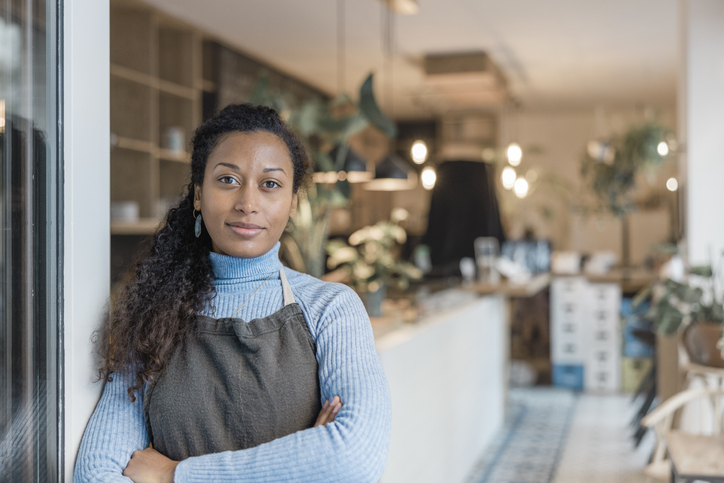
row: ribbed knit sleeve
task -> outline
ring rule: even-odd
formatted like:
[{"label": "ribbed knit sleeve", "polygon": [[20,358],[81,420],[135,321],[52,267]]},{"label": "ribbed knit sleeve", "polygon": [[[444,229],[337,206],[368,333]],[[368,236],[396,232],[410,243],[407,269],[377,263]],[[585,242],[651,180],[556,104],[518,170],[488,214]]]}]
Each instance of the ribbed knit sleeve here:
[{"label": "ribbed knit sleeve", "polygon": [[131,483],[130,479],[121,475],[127,465],[133,452],[137,450],[143,450],[149,446],[149,438],[146,430],[143,409],[144,390],[137,392],[135,402],[130,401],[127,391],[133,380],[133,376],[129,374],[113,374],[113,380],[106,384],[101,398],[86,428],[75,465],[74,482],[78,483],[85,482],[111,483],[118,482]]},{"label": "ribbed knit sleeve", "polygon": [[[381,477],[386,463],[391,429],[391,405],[389,389],[375,345],[369,318],[359,298],[349,287],[325,282],[287,269],[286,273],[296,300],[299,304],[316,345],[321,402],[340,396],[343,406],[333,423],[300,431],[249,449],[204,455],[183,460],[176,468],[175,482],[269,482],[292,481],[315,482],[375,482]],[[114,374],[114,380],[106,384],[102,397],[86,429],[77,459],[74,482],[131,482],[121,475],[133,452],[148,447],[149,441],[144,418],[142,392],[132,404],[126,392],[132,380],[124,376]],[[235,316],[247,321],[272,314],[284,306],[279,272],[278,243],[273,250],[256,259],[242,259],[211,253],[211,260],[214,267],[216,296],[204,313],[218,318]]]},{"label": "ribbed knit sleeve", "polygon": [[351,289],[338,285],[325,284],[325,290],[316,292],[312,298],[304,298],[300,304],[306,313],[319,313],[319,318],[310,326],[317,345],[320,385],[323,400],[339,395],[344,405],[333,423],[301,431],[250,449],[193,457],[181,462],[176,469],[175,481],[180,483],[210,481],[259,482],[295,481],[314,482],[373,482],[379,480],[384,469],[388,452],[391,423],[391,407],[389,391],[375,346],[369,319],[360,300]]}]

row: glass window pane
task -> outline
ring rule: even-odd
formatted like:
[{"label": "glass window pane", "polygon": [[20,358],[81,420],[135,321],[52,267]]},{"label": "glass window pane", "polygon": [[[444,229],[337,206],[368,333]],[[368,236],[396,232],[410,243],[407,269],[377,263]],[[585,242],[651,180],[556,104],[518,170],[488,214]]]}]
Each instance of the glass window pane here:
[{"label": "glass window pane", "polygon": [[39,0],[0,0],[0,222],[2,229],[0,236],[0,482],[58,481],[59,449],[59,332],[61,239],[60,168],[58,120],[58,2]]}]

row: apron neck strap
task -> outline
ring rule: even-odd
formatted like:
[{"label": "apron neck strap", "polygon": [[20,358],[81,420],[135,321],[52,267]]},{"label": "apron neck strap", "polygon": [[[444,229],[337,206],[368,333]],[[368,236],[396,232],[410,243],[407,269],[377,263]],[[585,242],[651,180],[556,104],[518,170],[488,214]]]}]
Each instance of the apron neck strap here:
[{"label": "apron neck strap", "polygon": [[280,270],[280,276],[282,284],[283,289],[284,303],[285,306],[295,303],[295,299],[290,286],[287,280],[284,268],[283,266]]}]

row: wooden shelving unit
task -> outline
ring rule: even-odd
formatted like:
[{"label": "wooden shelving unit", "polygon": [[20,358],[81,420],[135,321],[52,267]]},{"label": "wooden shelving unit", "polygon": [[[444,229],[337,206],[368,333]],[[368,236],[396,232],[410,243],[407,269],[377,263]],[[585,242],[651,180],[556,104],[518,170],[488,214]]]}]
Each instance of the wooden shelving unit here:
[{"label": "wooden shelving unit", "polygon": [[[190,178],[190,155],[188,145],[193,131],[201,121],[203,90],[210,82],[203,79],[202,64],[202,50],[203,38],[201,33],[136,1],[128,0],[112,0],[110,6],[110,56],[111,130],[114,143],[111,149],[111,201],[136,201],[139,205],[140,219],[132,223],[111,220],[111,234],[116,235],[143,235],[152,234],[171,203],[178,199]],[[182,132],[184,140],[184,149],[171,149],[169,131]]]}]

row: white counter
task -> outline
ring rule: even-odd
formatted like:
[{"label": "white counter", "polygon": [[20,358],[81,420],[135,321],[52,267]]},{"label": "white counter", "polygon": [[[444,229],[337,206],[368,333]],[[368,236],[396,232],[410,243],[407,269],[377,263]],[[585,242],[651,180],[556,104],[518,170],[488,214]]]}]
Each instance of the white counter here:
[{"label": "white counter", "polygon": [[388,461],[382,483],[415,482],[454,483],[463,481],[503,423],[506,385],[507,349],[508,340],[504,299],[500,296],[486,296],[467,303],[457,309],[430,316],[377,338],[376,343],[390,387],[392,399],[392,435]]}]

